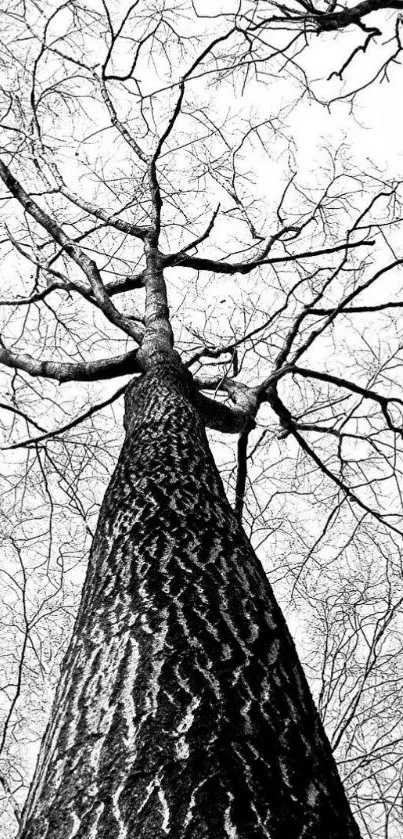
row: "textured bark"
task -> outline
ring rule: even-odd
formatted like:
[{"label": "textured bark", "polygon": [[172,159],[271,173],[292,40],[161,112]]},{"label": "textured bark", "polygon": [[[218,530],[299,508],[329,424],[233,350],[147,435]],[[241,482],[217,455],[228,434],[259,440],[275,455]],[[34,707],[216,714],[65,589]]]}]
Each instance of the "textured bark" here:
[{"label": "textured bark", "polygon": [[352,839],[359,836],[292,642],[265,575],[227,501],[188,385],[180,378],[175,364],[158,364],[129,388],[126,410],[126,440],[102,506],[73,638],[63,664],[61,679],[24,816],[19,839],[222,839],[311,839]]}]

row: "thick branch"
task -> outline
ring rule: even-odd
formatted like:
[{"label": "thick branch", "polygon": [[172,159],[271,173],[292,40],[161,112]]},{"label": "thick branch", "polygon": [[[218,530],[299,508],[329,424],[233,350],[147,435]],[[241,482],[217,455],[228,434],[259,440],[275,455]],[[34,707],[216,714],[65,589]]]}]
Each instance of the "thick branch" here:
[{"label": "thick branch", "polygon": [[163,257],[165,267],[176,265],[197,270],[205,270],[213,272],[232,275],[237,273],[242,274],[247,274],[259,266],[296,261],[301,259],[330,254],[353,249],[364,246],[367,247],[375,245],[373,240],[361,240],[355,243],[345,243],[333,247],[316,250],[302,252],[294,254],[285,254],[282,256],[264,257],[260,256],[251,261],[233,263],[201,257],[187,255],[182,252],[175,254]]},{"label": "thick branch", "polygon": [[235,513],[240,523],[242,522],[243,509],[244,505],[244,499],[246,487],[247,471],[247,451],[249,435],[251,428],[248,424],[239,436],[237,448],[237,457],[238,463],[236,484],[235,493]]},{"label": "thick branch", "polygon": [[374,12],[382,9],[386,10],[390,9],[403,10],[403,2],[400,0],[364,0],[351,8],[344,8],[340,11],[334,12],[316,13],[316,21],[320,31],[331,31],[345,28],[352,24],[359,25],[362,18]]},{"label": "thick branch", "polygon": [[351,25],[356,25],[360,26],[362,18],[377,11],[390,9],[403,10],[403,0],[363,0],[350,8],[346,7],[334,12],[336,2],[329,3],[329,11],[318,10],[309,0],[299,0],[299,4],[303,7],[303,12],[296,8],[282,3],[274,4],[281,12],[283,16],[272,15],[248,26],[250,32],[268,29],[270,24],[278,24],[286,22],[289,24],[302,25],[310,32],[313,27],[315,31],[334,31],[346,28]]},{"label": "thick branch", "polygon": [[60,382],[75,381],[93,381],[140,372],[140,367],[137,362],[137,350],[128,353],[114,358],[87,362],[79,362],[75,363],[40,360],[34,359],[30,355],[16,353],[5,348],[3,344],[0,348],[0,363],[15,370],[22,370],[30,375],[54,379]]},{"label": "thick branch", "polygon": [[196,405],[207,427],[225,433],[234,434],[238,434],[242,432],[248,422],[249,418],[248,414],[240,408],[234,407],[228,405],[209,398],[200,392],[196,397]]},{"label": "thick branch", "polygon": [[130,318],[124,316],[115,308],[108,295],[103,284],[98,267],[75,242],[70,239],[61,228],[31,197],[12,174],[4,162],[0,160],[0,178],[13,196],[24,208],[53,238],[83,271],[89,282],[96,301],[108,319],[140,344],[144,333]]}]

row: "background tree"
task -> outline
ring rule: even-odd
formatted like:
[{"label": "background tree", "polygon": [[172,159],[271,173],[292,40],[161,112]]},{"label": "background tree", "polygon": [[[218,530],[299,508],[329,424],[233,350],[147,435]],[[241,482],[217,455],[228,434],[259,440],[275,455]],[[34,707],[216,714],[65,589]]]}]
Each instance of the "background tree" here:
[{"label": "background tree", "polygon": [[[401,665],[398,625],[401,598],[399,441],[401,435],[400,324],[399,184],[376,171],[364,176],[342,148],[324,156],[314,179],[300,169],[297,151],[282,132],[288,66],[305,86],[319,32],[329,31],[331,11],[277,9],[264,16],[269,4],[251,4],[232,14],[202,15],[194,8],[67,4],[10,8],[4,16],[3,147],[4,216],[1,361],[5,366],[2,424],[9,453],[3,469],[4,579],[9,581],[3,605],[6,626],[2,768],[5,814],[18,813],[36,751],[30,745],[41,737],[62,649],[68,637],[99,504],[121,442],[123,386],[110,388],[114,378],[137,370],[134,347],[144,336],[144,290],[147,278],[147,235],[160,226],[160,263],[167,279],[175,343],[205,397],[198,405],[212,428],[240,433],[236,469],[220,434],[215,449],[230,496],[268,567],[270,579],[288,612],[354,808],[367,835],[399,835],[401,778],[401,725],[398,707]],[[164,307],[163,288],[148,287],[148,304]],[[267,73],[280,73],[275,86],[268,88]],[[296,59],[303,44],[308,66]]]}]

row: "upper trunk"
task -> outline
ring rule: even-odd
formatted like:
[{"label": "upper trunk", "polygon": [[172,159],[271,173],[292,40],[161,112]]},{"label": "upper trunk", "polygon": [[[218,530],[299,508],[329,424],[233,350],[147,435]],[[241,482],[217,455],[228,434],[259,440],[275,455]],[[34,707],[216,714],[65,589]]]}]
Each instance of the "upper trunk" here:
[{"label": "upper trunk", "polygon": [[200,419],[175,363],[158,363],[129,388],[126,406],[126,439],[100,513],[74,635],[62,667],[62,675],[23,820],[20,839],[219,839],[303,839],[348,839],[359,836],[293,644],[262,569],[225,496]]}]

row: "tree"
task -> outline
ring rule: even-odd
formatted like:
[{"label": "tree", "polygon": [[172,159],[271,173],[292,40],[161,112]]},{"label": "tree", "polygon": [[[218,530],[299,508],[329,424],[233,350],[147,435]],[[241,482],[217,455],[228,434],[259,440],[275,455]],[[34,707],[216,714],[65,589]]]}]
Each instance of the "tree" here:
[{"label": "tree", "polygon": [[[281,111],[234,119],[227,107],[227,89],[250,110],[246,81],[270,62],[265,33],[278,19],[262,17],[255,3],[242,15],[213,14],[207,21],[195,9],[134,3],[127,9],[72,2],[40,13],[35,6],[7,14],[11,34],[4,47],[4,64],[18,69],[19,83],[3,87],[5,150],[0,167],[6,212],[3,266],[12,279],[1,342],[0,360],[11,372],[10,416],[29,432],[10,446],[29,453],[28,470],[34,485],[40,474],[55,517],[65,492],[89,526],[76,486],[91,456],[91,439],[72,456],[68,434],[124,394],[126,439],[100,513],[81,604],[20,831],[21,839],[70,835],[203,836],[359,836],[282,613],[241,527],[249,463],[257,504],[245,514],[253,531],[262,517],[254,456],[273,418],[283,446],[303,454],[296,487],[323,497],[321,529],[292,578],[299,593],[306,584],[305,564],[325,544],[330,525],[374,539],[380,527],[391,542],[400,537],[396,492],[400,476],[401,397],[387,376],[397,357],[393,346],[356,375],[345,373],[352,357],[344,351],[358,324],[400,307],[399,295],[370,297],[384,277],[396,276],[402,260],[394,250],[400,215],[399,184],[378,174],[362,176],[342,152],[330,156],[317,185],[307,190],[296,170],[295,152],[281,134]],[[20,543],[28,534],[25,523],[7,537],[20,566],[24,629],[19,677],[30,656],[41,658],[36,625],[51,612],[61,589],[60,552],[42,558],[50,590],[40,602],[28,604],[25,560]],[[238,466],[232,511],[208,448],[204,427],[238,436]],[[58,383],[104,381],[126,374],[129,383],[61,420]],[[302,14],[279,30],[271,66],[282,68],[288,50],[297,49],[308,19]],[[399,606],[389,575],[390,597],[370,647],[368,682],[385,628],[393,622]],[[194,308],[211,293],[211,278],[228,313],[225,331],[209,312],[198,316]],[[288,166],[266,195],[274,144],[288,155]],[[346,667],[327,678],[325,658],[320,704],[323,715]],[[337,348],[339,369],[316,369],[315,348],[328,356],[327,335]],[[4,727],[3,746],[14,721],[20,679]],[[314,32],[332,28],[318,13],[308,10]],[[345,709],[334,730],[337,747],[350,720]],[[61,425],[53,431],[43,424],[51,403]],[[34,393],[43,396],[42,414],[27,414]],[[332,625],[325,608],[329,600],[320,595],[326,627]],[[169,316],[167,286],[178,315]],[[357,690],[351,707],[357,711],[363,692]],[[384,495],[385,463],[391,471]],[[385,654],[397,656],[389,640]],[[347,661],[350,647],[339,642]],[[68,388],[64,414],[73,397]]]}]

